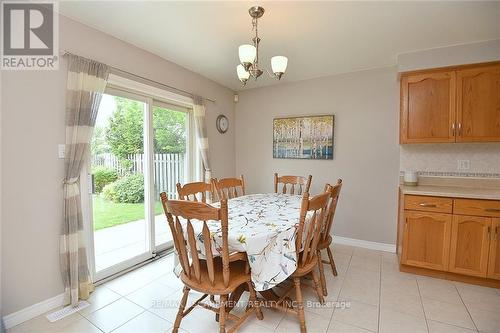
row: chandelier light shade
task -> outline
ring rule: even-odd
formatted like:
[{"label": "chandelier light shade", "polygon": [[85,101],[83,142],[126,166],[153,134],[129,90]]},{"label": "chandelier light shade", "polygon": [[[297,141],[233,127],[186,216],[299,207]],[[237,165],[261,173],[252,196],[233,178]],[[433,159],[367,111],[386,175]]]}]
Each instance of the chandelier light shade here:
[{"label": "chandelier light shade", "polygon": [[279,80],[286,70],[288,61],[288,58],[284,56],[275,56],[271,58],[271,67],[274,74],[278,79]]},{"label": "chandelier light shade", "polygon": [[239,56],[240,62],[247,71],[249,68],[254,62],[256,58],[256,50],[255,46],[249,44],[246,44],[239,46]]},{"label": "chandelier light shade", "polygon": [[244,66],[240,64],[238,65],[237,66],[237,74],[240,81],[245,85],[248,80],[250,76],[250,73],[243,67]]},{"label": "chandelier light shade", "polygon": [[[265,9],[259,6],[254,6],[249,9],[249,13],[252,18],[252,25],[255,35],[252,39],[254,45],[248,44],[244,44],[239,46],[238,52],[240,63],[237,67],[237,76],[244,86],[250,77],[251,76],[256,80],[263,72],[263,70],[259,68],[259,44],[261,40],[258,35],[258,26],[257,22],[259,18],[263,16]],[[270,76],[280,80],[287,68],[288,58],[284,56],[275,56],[271,58],[272,74],[268,72]]]}]

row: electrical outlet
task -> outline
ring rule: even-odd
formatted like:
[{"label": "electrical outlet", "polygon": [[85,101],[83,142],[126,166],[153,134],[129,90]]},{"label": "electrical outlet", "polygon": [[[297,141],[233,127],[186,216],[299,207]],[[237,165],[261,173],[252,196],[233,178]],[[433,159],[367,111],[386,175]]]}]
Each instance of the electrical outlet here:
[{"label": "electrical outlet", "polygon": [[458,170],[463,171],[471,170],[470,169],[470,160],[458,160]]}]

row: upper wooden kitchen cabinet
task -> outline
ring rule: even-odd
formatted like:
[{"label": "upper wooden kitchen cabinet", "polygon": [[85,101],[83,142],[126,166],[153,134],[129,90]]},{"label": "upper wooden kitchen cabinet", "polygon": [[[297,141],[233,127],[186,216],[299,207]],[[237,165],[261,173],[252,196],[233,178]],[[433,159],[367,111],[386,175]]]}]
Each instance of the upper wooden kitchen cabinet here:
[{"label": "upper wooden kitchen cabinet", "polygon": [[486,277],[488,265],[488,257],[490,244],[491,224],[491,219],[486,217],[456,215],[453,218],[451,239],[449,271],[462,274],[482,277]]},{"label": "upper wooden kitchen cabinet", "polygon": [[454,124],[456,115],[455,98],[456,86],[456,74],[453,70],[448,72],[426,73],[404,76],[401,78],[401,106],[400,129],[400,139],[401,143],[455,142]]},{"label": "upper wooden kitchen cabinet", "polygon": [[473,142],[487,142],[500,141],[500,63],[468,65],[423,71],[401,73],[400,143]]},{"label": "upper wooden kitchen cabinet", "polygon": [[462,142],[489,141],[500,141],[500,65],[457,70],[457,122],[458,124],[457,141]]},{"label": "upper wooden kitchen cabinet", "polygon": [[500,280],[500,238],[499,240],[500,234],[500,218],[492,218],[491,235],[491,239],[489,255],[489,259],[488,272],[487,276],[488,278]]}]

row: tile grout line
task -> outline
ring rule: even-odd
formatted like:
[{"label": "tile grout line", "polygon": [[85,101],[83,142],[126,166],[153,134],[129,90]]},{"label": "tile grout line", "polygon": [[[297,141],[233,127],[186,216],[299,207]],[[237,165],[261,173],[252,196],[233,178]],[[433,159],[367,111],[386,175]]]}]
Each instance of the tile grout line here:
[{"label": "tile grout line", "polygon": [[467,306],[463,300],[462,296],[459,291],[455,283],[453,283],[453,285],[459,296],[459,297],[467,312],[476,330],[476,332],[479,332],[479,330],[469,310]]},{"label": "tile grout line", "polygon": [[[347,273],[348,270],[350,266],[353,254],[353,252],[352,252],[349,258],[349,261],[346,270],[342,279],[340,283],[340,287],[339,292],[337,296],[335,301],[338,303],[342,289]],[[329,328],[330,330],[330,325],[331,325],[334,319],[333,319],[336,308],[334,308],[334,310],[331,315],[329,323],[326,331],[328,332]]]},{"label": "tile grout line", "polygon": [[416,285],[417,283],[417,288],[419,295],[421,303],[422,310],[424,315],[424,319],[426,323],[427,332],[429,332],[429,327],[427,317],[425,310],[425,308],[423,302],[423,298],[422,294],[420,290],[420,287],[417,276],[415,279]]}]

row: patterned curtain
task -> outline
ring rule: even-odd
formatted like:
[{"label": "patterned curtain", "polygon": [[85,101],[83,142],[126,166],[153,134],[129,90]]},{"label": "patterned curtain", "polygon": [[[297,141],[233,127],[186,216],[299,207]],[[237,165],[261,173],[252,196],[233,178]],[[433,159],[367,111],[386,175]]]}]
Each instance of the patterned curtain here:
[{"label": "patterned curtain", "polygon": [[201,97],[196,96],[194,99],[194,115],[198,146],[202,159],[203,165],[205,172],[205,182],[210,182],[211,178],[211,170],[209,160],[209,147],[206,127],[205,114],[205,108]]},{"label": "patterned curtain", "polygon": [[89,151],[89,144],[95,122],[100,101],[106,85],[110,69],[106,65],[74,55],[68,55],[68,67],[66,105],[66,139],[64,191],[64,217],[60,239],[60,253],[61,271],[65,289],[65,304],[77,305],[79,299],[87,299],[93,287],[89,272],[81,206],[80,183],[80,174],[85,160]]}]

